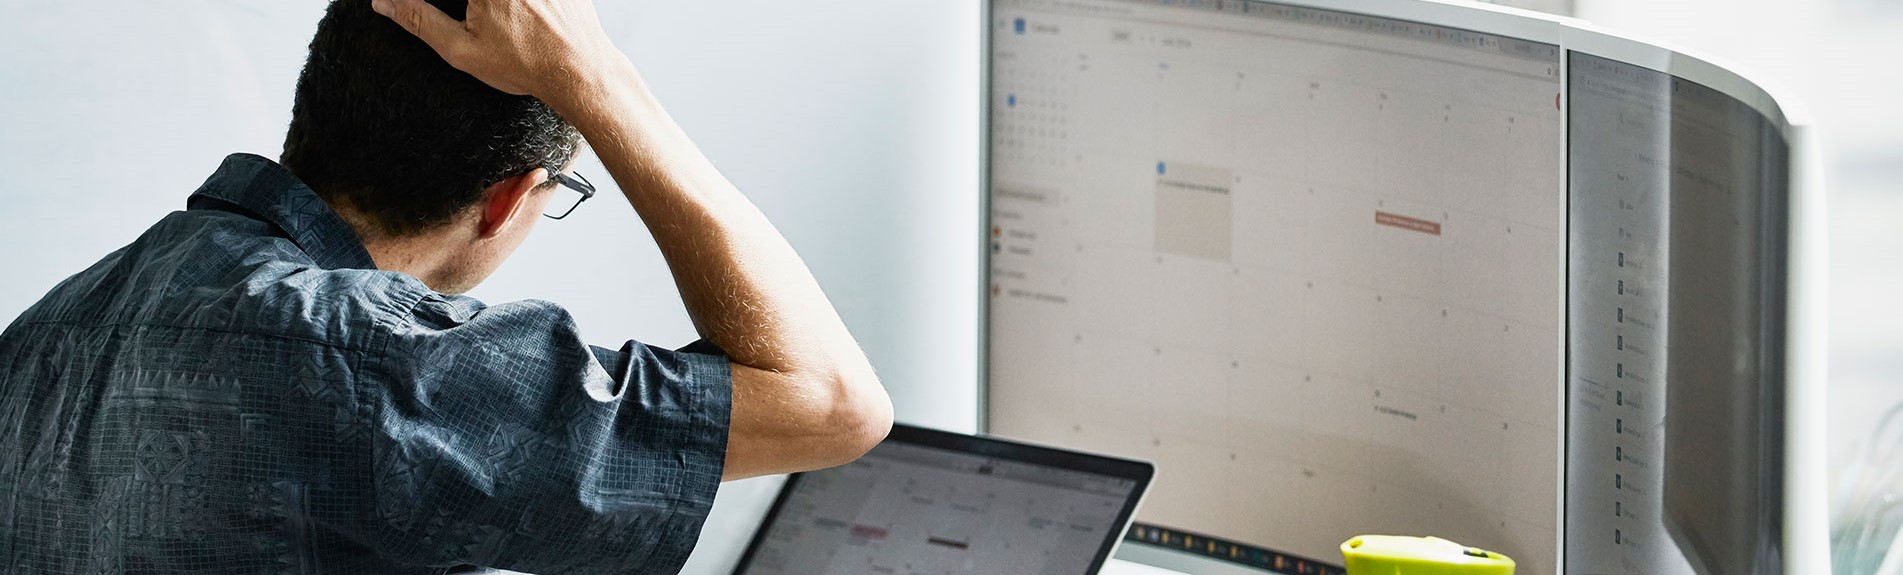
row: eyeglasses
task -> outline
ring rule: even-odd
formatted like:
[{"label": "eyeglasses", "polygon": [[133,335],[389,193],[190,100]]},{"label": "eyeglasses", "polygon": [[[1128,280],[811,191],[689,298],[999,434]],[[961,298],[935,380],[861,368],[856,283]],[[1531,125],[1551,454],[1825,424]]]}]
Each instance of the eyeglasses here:
[{"label": "eyeglasses", "polygon": [[561,198],[556,198],[550,202],[545,210],[544,216],[551,219],[560,220],[565,218],[573,212],[583,202],[593,197],[596,193],[596,188],[584,177],[578,174],[563,174],[557,173],[551,176],[550,180],[578,193],[579,197],[571,203]]}]

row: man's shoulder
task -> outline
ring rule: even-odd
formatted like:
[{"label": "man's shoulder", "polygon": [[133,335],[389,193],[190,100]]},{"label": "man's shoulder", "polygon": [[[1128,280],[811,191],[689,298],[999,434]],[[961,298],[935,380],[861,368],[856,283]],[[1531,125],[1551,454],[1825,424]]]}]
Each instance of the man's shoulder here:
[{"label": "man's shoulder", "polygon": [[301,339],[342,347],[367,347],[377,334],[404,328],[418,303],[434,293],[420,282],[404,274],[374,270],[321,268],[290,240],[273,234],[266,224],[234,214],[212,211],[183,211],[170,214],[130,244],[62,282],[19,318],[15,325],[64,325],[74,327],[157,327],[212,330]]}]

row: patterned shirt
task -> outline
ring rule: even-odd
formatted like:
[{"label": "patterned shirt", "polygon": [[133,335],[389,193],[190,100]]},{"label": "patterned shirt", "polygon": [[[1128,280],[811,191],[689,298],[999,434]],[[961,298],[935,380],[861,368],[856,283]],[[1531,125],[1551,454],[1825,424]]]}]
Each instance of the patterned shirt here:
[{"label": "patterned shirt", "polygon": [[439,294],[409,275],[378,270],[353,230],[286,169],[263,157],[231,155],[181,211],[170,214],[132,243],[56,287],[0,335],[0,573],[439,573],[465,564],[541,573],[675,573],[681,568],[709,511],[723,469],[732,397],[728,361],[704,342],[676,352],[630,341],[617,351],[586,346],[569,314],[552,303],[533,301],[487,306],[471,298]]}]

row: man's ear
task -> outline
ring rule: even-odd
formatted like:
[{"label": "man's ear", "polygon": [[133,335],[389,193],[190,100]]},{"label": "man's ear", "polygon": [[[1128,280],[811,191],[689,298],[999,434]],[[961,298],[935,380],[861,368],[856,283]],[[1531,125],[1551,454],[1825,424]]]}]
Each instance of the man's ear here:
[{"label": "man's ear", "polygon": [[480,232],[480,238],[489,238],[497,236],[512,226],[526,222],[539,215],[534,208],[533,193],[535,189],[548,181],[550,176],[547,170],[539,168],[531,172],[505,179],[491,186],[485,191]]}]

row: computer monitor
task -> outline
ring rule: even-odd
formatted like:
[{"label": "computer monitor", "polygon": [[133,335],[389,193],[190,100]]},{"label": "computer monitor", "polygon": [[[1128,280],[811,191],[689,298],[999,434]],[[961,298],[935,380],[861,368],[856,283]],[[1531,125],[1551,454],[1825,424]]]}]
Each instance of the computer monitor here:
[{"label": "computer monitor", "polygon": [[1156,461],[1159,478],[1134,532],[1193,538],[1246,565],[1251,557],[1339,560],[1339,543],[1359,534],[1432,534],[1508,553],[1525,573],[1801,573],[1824,563],[1821,476],[1803,469],[1820,432],[1817,229],[1818,206],[1803,129],[1763,89],[1719,66],[1568,21],[1468,5],[1410,0],[991,0],[990,14],[985,427],[992,433]]},{"label": "computer monitor", "polygon": [[1599,56],[1575,52],[1570,55],[1572,235],[1569,319],[1571,388],[1567,494],[1568,515],[1578,517],[1567,538],[1568,564],[1577,573],[1619,572],[1627,565],[1646,565],[1649,573],[1770,573],[1780,563],[1784,524],[1785,417],[1790,145],[1772,120],[1740,100],[1700,83]]},{"label": "computer monitor", "polygon": [[1170,2],[1123,0],[995,1],[992,22],[991,276],[988,426],[995,433],[1154,460],[1160,480],[1138,521],[1339,562],[1338,544],[1363,533],[1429,533],[1491,545],[1522,560],[1531,575],[1549,574],[1557,548],[1566,212],[1561,131],[1561,55],[1557,45],[1403,20],[1260,2]]}]

